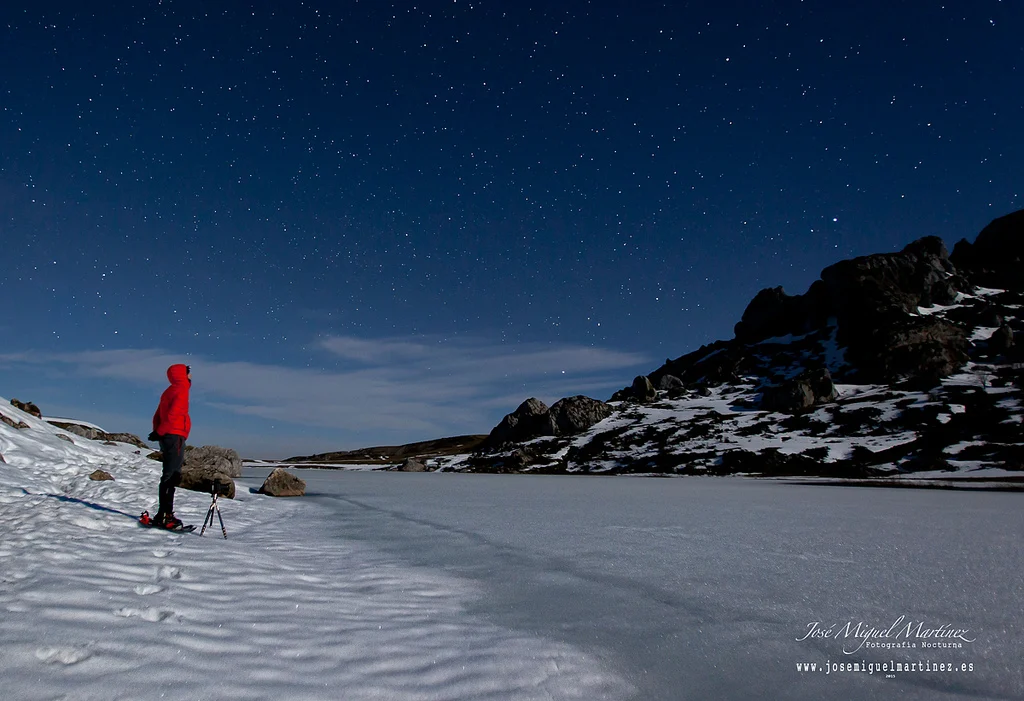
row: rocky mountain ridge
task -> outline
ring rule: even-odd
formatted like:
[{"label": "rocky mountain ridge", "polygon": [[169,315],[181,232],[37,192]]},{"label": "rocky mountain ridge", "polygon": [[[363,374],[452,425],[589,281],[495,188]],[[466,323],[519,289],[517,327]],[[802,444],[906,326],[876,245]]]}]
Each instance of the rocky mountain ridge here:
[{"label": "rocky mountain ridge", "polygon": [[962,239],[950,255],[939,237],[919,238],[899,252],[860,257],[830,265],[804,295],[790,296],[780,287],[759,291],[735,326],[735,338],[710,344],[666,363],[615,394],[607,404],[583,397],[565,398],[550,408],[532,398],[504,418],[475,453],[429,459],[430,468],[459,471],[502,472],[816,475],[854,477],[918,474],[1024,477],[1021,388],[1024,353],[1018,341],[1024,331],[1024,267],[1024,209],[991,222],[972,243]]}]

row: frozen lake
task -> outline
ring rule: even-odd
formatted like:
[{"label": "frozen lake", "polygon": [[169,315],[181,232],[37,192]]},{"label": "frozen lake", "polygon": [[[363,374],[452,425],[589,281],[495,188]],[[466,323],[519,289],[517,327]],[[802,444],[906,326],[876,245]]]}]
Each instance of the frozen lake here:
[{"label": "frozen lake", "polygon": [[[783,698],[1018,699],[1024,697],[1023,648],[1024,498],[1021,494],[797,485],[730,479],[684,479],[420,474],[293,470],[307,481],[307,499],[332,510],[329,524],[313,524],[384,553],[394,561],[471,581],[479,595],[465,612],[477,620],[577,647],[620,676],[645,700]],[[243,484],[257,488],[269,470],[247,470]],[[904,671],[882,670],[882,664],[908,665]],[[874,671],[847,671],[854,665],[875,666]]]}]

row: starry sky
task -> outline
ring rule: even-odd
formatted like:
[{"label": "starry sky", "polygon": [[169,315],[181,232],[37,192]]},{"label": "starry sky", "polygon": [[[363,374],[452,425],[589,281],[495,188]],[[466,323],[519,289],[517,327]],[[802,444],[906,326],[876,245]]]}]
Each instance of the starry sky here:
[{"label": "starry sky", "polygon": [[637,375],[713,340],[729,338],[748,301],[764,286],[802,294],[824,266],[850,256],[896,250],[922,235],[972,239],[989,220],[1022,207],[1024,147],[1024,3],[1007,0],[959,2],[784,0],[769,2],[468,1],[204,2],[173,0],[91,3],[7,1],[0,8],[0,234],[4,291],[0,325],[0,396],[36,401],[48,415],[91,419],[109,430],[145,434],[171,362],[193,365],[192,444],[225,444],[250,457],[274,457],[485,432],[523,400],[583,394],[605,399]]}]

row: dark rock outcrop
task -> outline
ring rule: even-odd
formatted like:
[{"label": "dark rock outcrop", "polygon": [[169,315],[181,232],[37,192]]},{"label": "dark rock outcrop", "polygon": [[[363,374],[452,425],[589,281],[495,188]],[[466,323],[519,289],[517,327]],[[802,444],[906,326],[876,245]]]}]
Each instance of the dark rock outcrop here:
[{"label": "dark rock outcrop", "polygon": [[486,445],[490,447],[498,446],[504,443],[521,441],[540,436],[555,435],[555,426],[546,403],[534,398],[530,398],[525,401],[512,413],[505,416],[502,420],[489,434]]},{"label": "dark rock outcrop", "polygon": [[950,258],[952,262],[973,284],[998,289],[1019,290],[1024,289],[1024,277],[1021,273],[1024,256],[1024,210],[1020,210],[994,220],[981,231],[973,244],[963,239],[957,243]]},{"label": "dark rock outcrop", "polygon": [[109,442],[126,443],[133,445],[139,448],[147,449],[150,447],[138,436],[127,432],[109,433],[101,432],[100,440]]},{"label": "dark rock outcrop", "polygon": [[284,497],[303,496],[305,493],[305,481],[281,468],[275,468],[270,474],[258,491],[259,493],[277,497]]},{"label": "dark rock outcrop", "polygon": [[886,325],[872,329],[863,328],[863,335],[850,343],[846,358],[857,367],[858,378],[870,382],[879,381],[891,383],[906,378],[918,386],[931,387],[939,383],[939,379],[955,372],[968,361],[968,343],[962,328],[940,319],[926,317],[895,320]]},{"label": "dark rock outcrop", "polygon": [[108,433],[98,429],[74,423],[52,420],[47,422],[68,432],[90,440],[94,440],[108,443],[113,442],[128,443],[147,450],[149,446],[143,442],[141,438],[131,433]]},{"label": "dark rock outcrop", "polygon": [[928,307],[938,304],[953,304],[958,292],[969,291],[969,285],[965,279],[957,274],[942,240],[935,236],[928,236],[910,243],[899,253],[877,254],[842,261],[826,268],[821,273],[826,313],[849,319],[860,319],[881,311],[899,311],[905,313],[915,313],[918,307]]},{"label": "dark rock outcrop", "polygon": [[551,408],[549,412],[556,429],[556,435],[572,435],[583,432],[595,424],[611,415],[612,410],[606,403],[581,395],[564,398],[555,403]]},{"label": "dark rock outcrop", "polygon": [[731,356],[744,353],[734,346],[757,344],[773,337],[798,336],[836,324],[835,341],[845,350],[851,373],[862,382],[891,382],[906,378],[927,383],[954,371],[966,361],[966,339],[957,328],[945,321],[918,315],[918,308],[953,304],[959,293],[969,291],[971,285],[953,266],[941,238],[930,236],[913,242],[897,253],[877,254],[842,261],[826,268],[804,296],[789,296],[780,288],[763,289],[748,306],[736,328],[735,345],[717,354],[734,366],[734,373],[743,371],[742,362],[735,362]]},{"label": "dark rock outcrop", "polygon": [[527,400],[513,413],[505,416],[502,421],[492,431],[483,447],[483,451],[493,450],[509,443],[521,442],[545,436],[558,436],[578,434],[610,415],[612,410],[606,403],[581,395],[560,399],[549,409],[542,401],[532,398]]},{"label": "dark rock outcrop", "polygon": [[61,422],[51,421],[51,424],[68,432],[90,440],[97,440],[101,432],[96,429],[77,424]]},{"label": "dark rock outcrop", "polygon": [[828,307],[838,320],[837,343],[847,348],[847,359],[856,369],[859,380],[870,382],[894,382],[904,377],[931,382],[956,370],[967,360],[966,339],[958,328],[940,319],[915,316],[918,308],[954,302],[958,292],[970,290],[969,285],[953,268],[940,238],[926,237],[910,244],[897,254],[881,254],[844,261],[823,270],[822,276],[828,296]]},{"label": "dark rock outcrop", "polygon": [[15,422],[14,420],[6,416],[7,415],[0,414],[0,421],[13,428],[18,429],[24,429],[29,428],[28,424],[22,421]]},{"label": "dark rock outcrop", "polygon": [[[736,381],[750,369],[750,354],[745,346],[733,341],[717,341],[674,360],[669,360],[659,369],[649,374],[648,378],[656,387],[662,382],[663,378],[670,375],[679,379],[683,386],[698,389],[720,385],[724,383]],[[617,399],[628,398],[633,388],[628,388],[622,392],[624,396],[616,395]]]},{"label": "dark rock outcrop", "polygon": [[22,402],[17,399],[11,399],[10,404],[16,408],[29,414],[37,418],[42,418],[41,412],[37,405],[31,402]]},{"label": "dark rock outcrop", "polygon": [[113,481],[114,477],[109,473],[105,471],[101,470],[96,470],[89,475],[89,479],[95,481]]},{"label": "dark rock outcrop", "polygon": [[774,337],[780,337],[792,334],[798,335],[823,324],[826,316],[820,308],[820,289],[815,289],[814,293],[802,296],[791,296],[785,293],[782,287],[761,289],[745,309],[740,322],[734,326],[736,339],[742,343],[752,343]]}]

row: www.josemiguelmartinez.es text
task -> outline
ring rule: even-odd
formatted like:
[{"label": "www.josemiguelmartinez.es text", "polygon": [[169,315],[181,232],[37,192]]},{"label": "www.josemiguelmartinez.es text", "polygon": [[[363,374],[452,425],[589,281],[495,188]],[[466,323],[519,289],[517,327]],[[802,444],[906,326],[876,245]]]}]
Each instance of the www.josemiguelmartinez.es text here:
[{"label": "www.josemiguelmartinez.es text", "polygon": [[801,673],[860,673],[874,674],[879,673],[894,675],[898,673],[931,673],[974,672],[974,662],[936,662],[929,660],[925,661],[899,662],[891,660],[887,662],[835,662],[827,661],[823,664],[811,662],[796,662],[797,671]]}]

